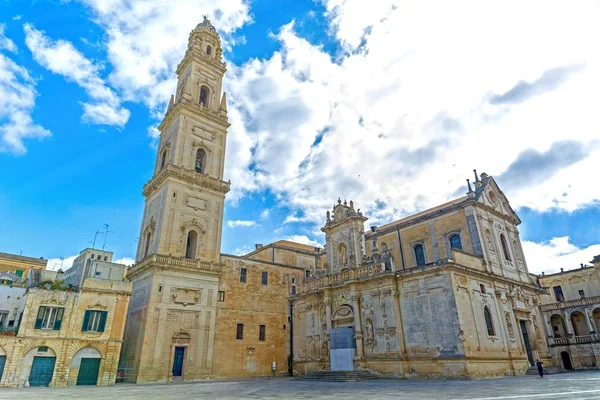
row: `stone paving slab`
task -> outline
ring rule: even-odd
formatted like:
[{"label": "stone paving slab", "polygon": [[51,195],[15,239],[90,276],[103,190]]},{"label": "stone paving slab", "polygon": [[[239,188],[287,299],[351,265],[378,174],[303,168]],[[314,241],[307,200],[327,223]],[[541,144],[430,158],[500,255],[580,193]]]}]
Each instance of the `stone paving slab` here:
[{"label": "stone paving slab", "polygon": [[358,382],[325,382],[301,381],[288,378],[270,378],[145,385],[121,384],[111,387],[30,388],[17,389],[0,388],[0,399],[111,399],[115,400],[190,399],[317,399],[369,400],[390,399],[462,399],[466,400],[545,399],[559,400],[566,399],[600,399],[600,371],[584,371],[547,376],[542,379],[536,376],[526,376],[472,381],[438,380],[378,380]]}]

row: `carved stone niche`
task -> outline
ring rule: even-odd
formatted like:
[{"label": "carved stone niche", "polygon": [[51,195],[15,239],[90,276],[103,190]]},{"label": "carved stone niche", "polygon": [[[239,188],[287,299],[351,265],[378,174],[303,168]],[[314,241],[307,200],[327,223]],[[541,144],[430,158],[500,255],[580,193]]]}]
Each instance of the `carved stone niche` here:
[{"label": "carved stone niche", "polygon": [[173,339],[173,344],[186,345],[190,343],[191,336],[188,334],[184,332],[179,332],[174,335],[172,339]]},{"label": "carved stone niche", "polygon": [[185,306],[190,305],[194,305],[200,303],[202,289],[184,288],[172,288],[170,297],[171,301],[177,304],[181,304]]}]

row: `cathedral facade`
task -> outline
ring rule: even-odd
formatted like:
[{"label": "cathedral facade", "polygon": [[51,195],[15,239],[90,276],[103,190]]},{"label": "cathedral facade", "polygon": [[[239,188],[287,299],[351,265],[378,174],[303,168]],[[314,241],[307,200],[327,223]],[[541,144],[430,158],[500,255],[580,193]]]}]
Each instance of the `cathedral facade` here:
[{"label": "cathedral facade", "polygon": [[537,305],[541,289],[528,272],[516,226],[521,222],[492,177],[482,174],[464,197],[392,223],[364,230],[366,219],[354,205],[340,199],[324,219],[325,249],[286,241],[271,243],[241,257],[220,253],[224,202],[231,183],[223,180],[228,123],[226,95],[221,91],[225,69],[219,35],[206,18],[190,33],[187,51],[177,69],[178,85],[159,128],[161,132],[153,178],[144,186],[145,206],[135,264],[127,274],[133,284],[120,366],[130,382],[166,382],[176,379],[302,374],[321,369],[348,370],[361,368],[392,375],[443,377],[480,377],[521,374],[538,358],[550,362]]}]

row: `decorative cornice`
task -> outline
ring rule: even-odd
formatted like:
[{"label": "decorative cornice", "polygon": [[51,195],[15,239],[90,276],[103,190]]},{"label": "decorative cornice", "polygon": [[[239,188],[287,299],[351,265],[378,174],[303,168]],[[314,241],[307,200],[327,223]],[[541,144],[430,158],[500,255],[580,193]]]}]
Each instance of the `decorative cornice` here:
[{"label": "decorative cornice", "polygon": [[557,302],[543,305],[539,306],[542,312],[548,311],[559,310],[563,310],[569,308],[577,307],[581,307],[589,305],[600,305],[600,296],[564,301]]},{"label": "decorative cornice", "polygon": [[222,275],[224,271],[224,265],[220,263],[209,262],[200,260],[192,260],[184,258],[157,254],[152,254],[140,262],[130,267],[127,274],[127,278],[132,280],[146,272],[150,271],[157,268],[162,269],[175,270],[187,272],[202,272],[211,275]]},{"label": "decorative cornice", "polygon": [[180,115],[183,110],[187,111],[195,115],[199,114],[220,125],[224,125],[225,129],[229,127],[227,115],[227,111],[215,110],[190,101],[180,101],[168,110],[163,120],[158,128],[161,132],[172,122],[170,121],[176,117],[174,116]]},{"label": "decorative cornice", "polygon": [[159,171],[151,180],[144,185],[143,191],[143,195],[147,197],[156,190],[167,178],[172,177],[183,181],[187,183],[193,184],[217,193],[218,194],[225,195],[228,191],[229,193],[231,182],[226,182],[192,170],[170,164],[167,164],[164,168]]}]

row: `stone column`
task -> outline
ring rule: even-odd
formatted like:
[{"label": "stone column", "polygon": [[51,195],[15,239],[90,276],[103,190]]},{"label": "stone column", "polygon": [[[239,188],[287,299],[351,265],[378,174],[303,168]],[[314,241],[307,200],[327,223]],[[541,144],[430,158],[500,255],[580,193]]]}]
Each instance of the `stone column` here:
[{"label": "stone column", "polygon": [[393,290],[393,299],[396,321],[396,334],[398,349],[399,358],[403,358],[404,355],[406,355],[406,350],[403,336],[403,329],[401,311],[399,301],[400,303],[400,294],[397,290]]},{"label": "stone column", "polygon": [[570,337],[574,336],[575,334],[574,328],[572,324],[572,319],[571,321],[570,315],[567,311],[563,311],[567,333],[567,336]]},{"label": "stone column", "polygon": [[360,312],[360,303],[359,299],[360,295],[353,293],[352,296],[352,303],[354,310],[355,335],[357,354],[357,359],[361,361],[364,359],[363,340],[362,328]]},{"label": "stone column", "polygon": [[587,307],[585,309],[584,307],[584,312],[586,321],[590,334],[594,334],[596,333],[595,324],[593,321],[593,317],[592,317],[590,312]]},{"label": "stone column", "polygon": [[329,292],[325,292],[324,302],[325,304],[326,310],[325,308],[326,314],[326,322],[327,330],[326,335],[329,335],[332,328],[332,323],[331,318],[332,312],[331,308],[332,304],[332,300]]}]

